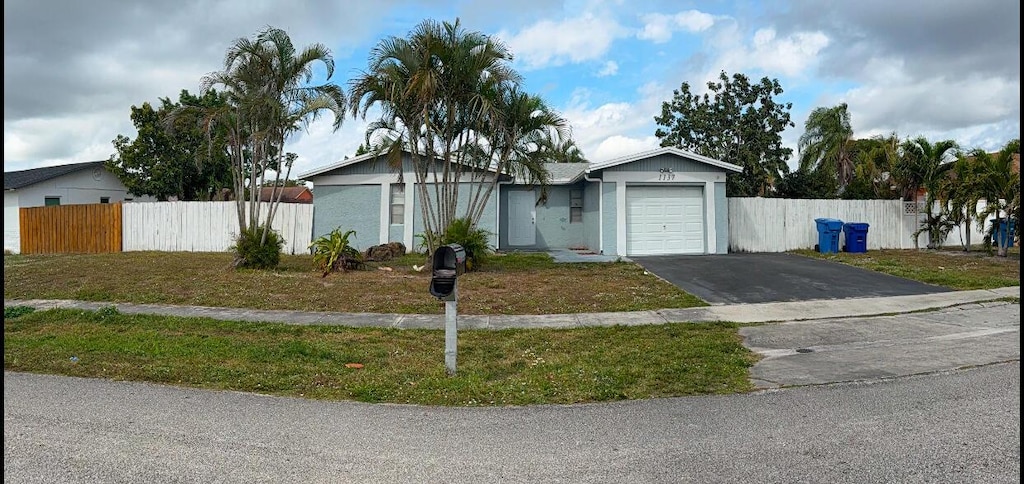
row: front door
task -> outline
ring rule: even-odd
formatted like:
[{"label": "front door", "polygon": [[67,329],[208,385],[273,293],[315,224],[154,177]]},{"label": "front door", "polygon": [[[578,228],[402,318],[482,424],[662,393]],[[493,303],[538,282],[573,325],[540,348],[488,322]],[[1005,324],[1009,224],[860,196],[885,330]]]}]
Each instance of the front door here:
[{"label": "front door", "polygon": [[536,193],[532,191],[515,190],[508,192],[508,245],[513,246],[533,246],[536,242],[536,228],[535,224],[536,214],[535,199]]}]

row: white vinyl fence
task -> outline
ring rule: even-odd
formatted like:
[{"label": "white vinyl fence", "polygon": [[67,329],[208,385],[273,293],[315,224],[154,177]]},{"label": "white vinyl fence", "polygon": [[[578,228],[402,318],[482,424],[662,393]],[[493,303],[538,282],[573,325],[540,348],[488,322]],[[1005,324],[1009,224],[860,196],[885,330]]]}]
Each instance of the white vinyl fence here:
[{"label": "white vinyl fence", "polygon": [[[219,202],[162,202],[126,203],[122,205],[122,251],[165,251],[218,252],[230,250],[239,231],[236,203],[232,201]],[[312,234],[313,204],[280,203],[271,226],[285,239],[283,254],[307,254]],[[268,204],[262,204],[262,213],[265,218],[268,208]]]},{"label": "white vinyl fence", "polygon": [[[914,202],[905,202],[897,200],[817,200],[762,198],[728,198],[729,232],[729,252],[783,252],[788,250],[813,248],[819,241],[815,218],[835,218],[843,221],[869,224],[867,238],[867,249],[902,249],[915,248],[914,235],[924,217],[923,207]],[[959,246],[967,230],[971,231],[971,244],[981,244],[983,236],[975,223],[951,230],[945,242],[945,246]],[[923,248],[927,246],[927,234],[918,235],[918,247]],[[845,236],[840,234],[840,248],[844,245]],[[984,201],[979,206],[984,207]]]}]

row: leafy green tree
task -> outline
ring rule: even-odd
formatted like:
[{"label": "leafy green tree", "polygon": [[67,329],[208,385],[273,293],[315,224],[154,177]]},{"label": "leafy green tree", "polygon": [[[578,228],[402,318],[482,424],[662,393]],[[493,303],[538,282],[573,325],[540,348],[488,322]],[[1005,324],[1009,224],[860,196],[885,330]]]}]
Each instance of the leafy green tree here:
[{"label": "leafy green tree", "polygon": [[790,119],[791,103],[779,103],[774,99],[784,92],[778,81],[766,78],[757,83],[751,83],[747,76],[737,73],[730,79],[724,71],[719,76],[720,82],[707,82],[709,92],[702,95],[692,94],[689,82],[683,82],[680,88],[674,91],[672,100],[662,104],[662,113],[654,118],[660,127],[654,133],[661,141],[661,146],[674,146],[705,156],[739,165],[745,170],[727,177],[727,194],[734,197],[763,196],[769,193],[777,180],[784,174],[789,172],[787,161],[792,155],[792,149],[783,146],[781,134],[786,128],[794,125]]},{"label": "leafy green tree", "polygon": [[966,225],[968,229],[963,234],[961,241],[962,246],[965,251],[969,251],[971,246],[971,237],[970,224],[978,215],[977,207],[981,198],[979,186],[979,180],[981,163],[975,161],[979,150],[973,150],[968,154],[960,154],[939,186],[938,198],[942,201],[942,207],[948,220],[957,226]]},{"label": "leafy green tree", "polygon": [[[328,48],[321,44],[313,44],[298,51],[286,32],[269,26],[252,38],[238,38],[226,53],[223,69],[204,76],[201,83],[205,90],[220,87],[226,96],[226,103],[214,109],[199,107],[203,125],[208,135],[224,132],[230,161],[234,192],[247,195],[236,197],[240,233],[247,233],[256,227],[260,228],[260,244],[267,244],[271,225],[283,192],[276,188],[289,178],[295,156],[285,151],[285,144],[291,136],[325,113],[334,115],[334,129],[339,129],[344,118],[345,95],[342,89],[329,81],[334,72],[334,60]],[[261,197],[253,196],[261,186],[276,187],[268,205],[267,215],[263,217]],[[326,80],[323,84],[311,84],[317,64],[323,67]],[[245,254],[239,254],[237,265],[246,265]]]},{"label": "leafy green tree", "polygon": [[844,190],[854,177],[854,158],[852,154],[853,134],[847,103],[842,103],[836,106],[828,108],[823,107],[815,108],[810,114],[805,123],[805,131],[800,137],[798,143],[801,170],[820,170],[837,179],[839,190]]},{"label": "leafy green tree", "polygon": [[177,104],[168,98],[161,98],[159,107],[155,109],[148,103],[143,103],[141,107],[131,106],[131,119],[138,133],[135,140],[120,134],[112,141],[117,152],[107,160],[106,165],[134,195],[152,196],[160,200],[210,200],[224,188],[231,186],[229,163],[223,138],[217,135],[206,137],[195,114],[177,117],[170,127],[167,123],[169,115],[184,104],[215,108],[224,104],[224,97],[212,89],[201,96],[195,96],[182,89]]},{"label": "leafy green tree", "polygon": [[[427,248],[432,251],[454,219],[466,217],[475,225],[497,182],[495,174],[518,175],[529,182],[543,185],[547,177],[536,142],[545,137],[565,138],[568,134],[568,124],[539,98],[519,91],[520,76],[510,65],[512,54],[502,42],[476,31],[467,31],[459,22],[440,22],[428,19],[420,23],[405,37],[391,37],[381,40],[371,52],[366,71],[351,82],[349,93],[350,107],[354,114],[365,116],[371,107],[380,107],[382,116],[369,125],[366,143],[376,148],[394,169],[400,169],[403,152],[410,152],[420,199],[434,201],[420,205]],[[457,214],[460,186],[471,190],[466,214]]]},{"label": "leafy green tree", "polygon": [[[1015,153],[1019,158],[1020,138],[1009,141],[1002,150],[993,156],[981,150],[974,150],[974,160],[977,164],[976,181],[977,195],[986,200],[986,208],[976,215],[980,225],[990,217],[995,217],[995,223],[1008,225],[1012,221],[1019,226],[1021,209],[1020,198],[1020,173],[1012,168]],[[997,256],[1007,257],[1009,237],[992,237],[997,246]]]},{"label": "leafy green tree", "polygon": [[823,170],[799,169],[785,175],[777,182],[773,196],[779,198],[802,199],[836,199],[837,188],[835,178]]}]

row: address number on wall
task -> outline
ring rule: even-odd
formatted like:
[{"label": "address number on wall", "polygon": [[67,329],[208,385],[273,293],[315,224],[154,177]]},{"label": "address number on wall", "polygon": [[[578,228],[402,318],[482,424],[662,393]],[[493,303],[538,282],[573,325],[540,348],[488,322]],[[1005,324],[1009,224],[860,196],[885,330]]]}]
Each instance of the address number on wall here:
[{"label": "address number on wall", "polygon": [[675,175],[671,168],[661,168],[659,171],[659,181],[671,181],[675,179]]}]

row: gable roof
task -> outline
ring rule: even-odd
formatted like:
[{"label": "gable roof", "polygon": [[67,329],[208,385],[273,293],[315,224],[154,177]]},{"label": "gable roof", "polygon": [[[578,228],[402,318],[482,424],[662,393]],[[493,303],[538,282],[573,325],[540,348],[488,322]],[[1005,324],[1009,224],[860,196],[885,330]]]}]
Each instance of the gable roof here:
[{"label": "gable roof", "polygon": [[104,161],[93,161],[91,162],[85,162],[29,169],[16,171],[4,172],[4,190],[10,190],[19,189],[52,179],[60,176],[99,166],[103,166]]},{"label": "gable roof", "polygon": [[346,158],[324,166],[299,174],[296,178],[304,179],[325,173],[340,168],[360,163],[364,161],[370,160],[378,156],[378,155],[372,152],[350,158]]},{"label": "gable roof", "polygon": [[670,154],[674,155],[727,170],[737,172],[742,172],[743,168],[737,165],[703,156],[692,152],[673,147],[663,147],[656,149],[638,153],[596,163],[592,163],[587,171],[589,173],[595,170],[600,170],[664,154]]},{"label": "gable roof", "polygon": [[575,182],[582,178],[589,170],[588,169],[591,165],[588,163],[545,163],[544,166],[547,170],[550,176],[550,183],[555,184],[570,184]]}]

